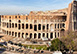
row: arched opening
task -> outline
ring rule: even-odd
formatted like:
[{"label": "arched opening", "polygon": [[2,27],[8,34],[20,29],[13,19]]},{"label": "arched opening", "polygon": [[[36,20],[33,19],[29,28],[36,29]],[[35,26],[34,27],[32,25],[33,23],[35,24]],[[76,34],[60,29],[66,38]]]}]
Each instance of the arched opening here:
[{"label": "arched opening", "polygon": [[26,33],[26,37],[28,38],[28,33]]},{"label": "arched opening", "polygon": [[7,30],[7,34],[8,36],[8,32]]},{"label": "arched opening", "polygon": [[58,38],[59,36],[59,31],[58,33]]},{"label": "arched opening", "polygon": [[14,32],[12,32],[12,36],[14,36]]},{"label": "arched opening", "polygon": [[47,34],[47,39],[48,37],[48,32]]},{"label": "arched opening", "polygon": [[66,31],[63,29],[61,29],[61,31]]},{"label": "arched opening", "polygon": [[63,29],[61,29],[61,36],[65,36],[65,30]]},{"label": "arched opening", "polygon": [[12,23],[12,28],[14,28],[14,23]]},{"label": "arched opening", "polygon": [[50,36],[51,40],[53,37],[53,33],[51,33]]},{"label": "arched opening", "polygon": [[18,34],[18,37],[20,37],[20,31]]},{"label": "arched opening", "polygon": [[38,34],[38,39],[41,38],[41,33]]},{"label": "arched opening", "polygon": [[63,28],[65,28],[65,24],[63,22],[62,26],[63,24]]},{"label": "arched opening", "polygon": [[9,26],[10,26],[11,29],[11,22]]},{"label": "arched opening", "polygon": [[24,33],[22,33],[22,38],[24,38]]},{"label": "arched opening", "polygon": [[42,29],[45,30],[45,25],[44,26],[43,24]]},{"label": "arched opening", "polygon": [[55,34],[55,39],[57,36],[56,35],[56,31]]},{"label": "arched opening", "polygon": [[9,35],[11,35],[11,31],[9,31]]},{"label": "arched opening", "polygon": [[17,32],[15,32],[15,37],[17,37]]},{"label": "arched opening", "polygon": [[30,40],[32,37],[32,33],[30,33]]},{"label": "arched opening", "polygon": [[34,40],[36,38],[37,34],[35,32],[34,36]]},{"label": "arched opening", "polygon": [[55,25],[55,30],[56,28],[56,23]]},{"label": "arched opening", "polygon": [[17,23],[15,23],[15,28],[17,28]]},{"label": "arched opening", "polygon": [[43,33],[43,37],[45,37],[45,33]]},{"label": "arched opening", "polygon": [[24,29],[24,24],[22,24],[22,29]]},{"label": "arched opening", "polygon": [[32,29],[33,28],[31,23],[30,25],[30,29]]},{"label": "arched opening", "polygon": [[28,29],[28,24],[26,24],[26,29]]},{"label": "arched opening", "polygon": [[59,23],[58,25],[58,30],[59,28]]},{"label": "arched opening", "polygon": [[38,30],[41,30],[41,24],[38,24]]},{"label": "arched opening", "polygon": [[47,31],[49,28],[49,24],[47,24]]},{"label": "arched opening", "polygon": [[20,30],[21,29],[21,25],[19,23],[18,25],[18,29]]},{"label": "arched opening", "polygon": [[7,27],[8,29],[9,25],[7,22]]},{"label": "arched opening", "polygon": [[34,25],[34,31],[37,31],[37,25]]},{"label": "arched opening", "polygon": [[21,23],[20,19],[18,22],[19,23]]}]

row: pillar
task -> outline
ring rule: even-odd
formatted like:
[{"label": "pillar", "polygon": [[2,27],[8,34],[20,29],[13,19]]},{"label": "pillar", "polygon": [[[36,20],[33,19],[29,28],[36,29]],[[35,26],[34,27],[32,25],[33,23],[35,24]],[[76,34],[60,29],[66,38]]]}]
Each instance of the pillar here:
[{"label": "pillar", "polygon": [[32,33],[32,37],[34,40],[34,33]]},{"label": "pillar", "polygon": [[38,39],[38,33],[35,34],[37,34],[36,39]]},{"label": "pillar", "polygon": [[50,33],[47,34],[49,34],[48,37],[50,40]]},{"label": "pillar", "polygon": [[53,40],[55,37],[55,32],[53,32]]}]

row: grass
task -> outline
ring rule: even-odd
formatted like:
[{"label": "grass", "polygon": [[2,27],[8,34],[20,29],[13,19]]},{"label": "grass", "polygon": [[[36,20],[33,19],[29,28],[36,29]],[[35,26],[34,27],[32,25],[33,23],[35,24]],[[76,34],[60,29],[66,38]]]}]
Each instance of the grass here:
[{"label": "grass", "polygon": [[38,49],[42,50],[40,49],[47,50],[47,46],[45,45],[28,45],[22,44],[22,46],[24,46],[28,48],[29,47],[33,49],[36,49],[34,48]]}]

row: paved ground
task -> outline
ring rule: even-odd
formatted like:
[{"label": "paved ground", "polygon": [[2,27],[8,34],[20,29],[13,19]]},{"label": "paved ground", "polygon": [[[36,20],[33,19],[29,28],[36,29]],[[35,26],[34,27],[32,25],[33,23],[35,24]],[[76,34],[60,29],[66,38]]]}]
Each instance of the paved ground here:
[{"label": "paved ground", "polygon": [[[25,54],[23,53],[14,52],[6,51],[2,51],[4,52],[0,51],[0,54]],[[43,52],[45,53],[35,53],[38,54],[53,54],[51,53]],[[27,54],[35,54],[32,52],[26,52],[28,53],[24,53]],[[76,52],[72,54],[77,54],[77,52]]]},{"label": "paved ground", "polygon": [[0,51],[0,54],[22,54],[20,53],[13,52],[7,51]]}]

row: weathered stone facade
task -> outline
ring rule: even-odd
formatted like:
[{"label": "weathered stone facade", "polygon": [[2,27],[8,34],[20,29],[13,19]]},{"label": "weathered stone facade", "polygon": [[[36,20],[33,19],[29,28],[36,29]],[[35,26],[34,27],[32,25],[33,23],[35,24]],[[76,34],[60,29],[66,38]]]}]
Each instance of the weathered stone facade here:
[{"label": "weathered stone facade", "polygon": [[69,4],[68,11],[67,19],[66,24],[66,30],[77,31],[77,1],[75,0],[73,0],[72,3]]},{"label": "weathered stone facade", "polygon": [[[41,38],[45,37],[51,39],[51,40],[57,38],[61,38],[59,37],[64,35],[64,33],[63,35],[64,31],[69,30],[69,26],[67,26],[71,23],[69,22],[71,17],[70,15],[71,9],[72,8],[70,4],[69,6],[71,7],[67,8],[58,10],[51,11],[41,12],[43,11],[34,12],[36,11],[31,11],[29,15],[2,15],[1,18],[1,26],[2,32],[8,35],[20,38],[28,38],[32,39],[33,38],[34,39],[41,40]],[[72,26],[71,24],[70,26]]]}]

